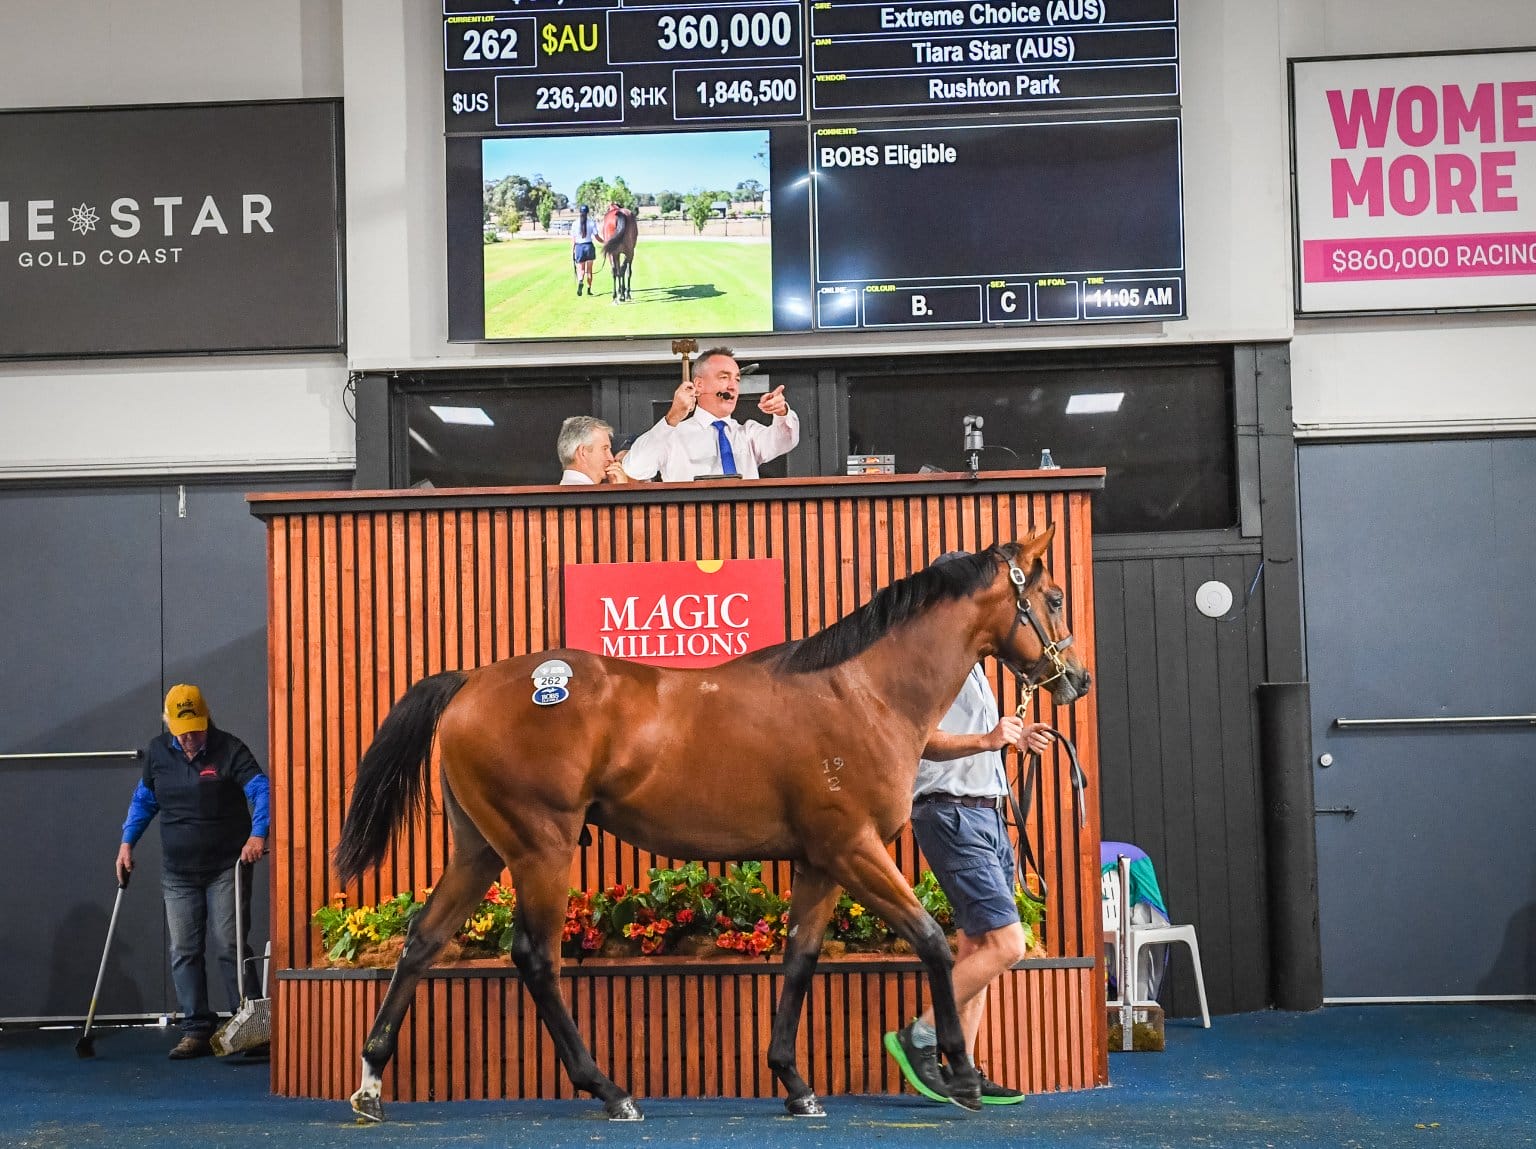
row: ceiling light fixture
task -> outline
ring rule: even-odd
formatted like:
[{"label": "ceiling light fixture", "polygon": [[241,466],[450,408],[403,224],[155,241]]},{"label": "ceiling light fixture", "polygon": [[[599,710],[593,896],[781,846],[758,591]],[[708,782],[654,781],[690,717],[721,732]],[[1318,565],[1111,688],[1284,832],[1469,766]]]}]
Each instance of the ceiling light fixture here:
[{"label": "ceiling light fixture", "polygon": [[432,412],[445,424],[480,426],[494,426],[494,421],[481,407],[449,406],[429,405]]},{"label": "ceiling light fixture", "polygon": [[1124,396],[1124,392],[1096,393],[1075,394],[1069,397],[1066,407],[1066,414],[1091,414],[1116,412],[1120,409]]}]

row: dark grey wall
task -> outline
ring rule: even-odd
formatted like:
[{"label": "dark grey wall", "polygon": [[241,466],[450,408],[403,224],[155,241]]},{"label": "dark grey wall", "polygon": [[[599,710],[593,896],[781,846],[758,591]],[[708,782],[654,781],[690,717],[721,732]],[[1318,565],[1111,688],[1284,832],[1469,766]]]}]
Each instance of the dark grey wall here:
[{"label": "dark grey wall", "polygon": [[[1211,1012],[1222,1013],[1263,1009],[1272,1004],[1265,846],[1256,688],[1263,682],[1304,680],[1294,438],[1291,415],[1288,349],[1278,345],[1233,348],[1231,365],[1240,523],[1230,531],[1101,537],[1095,541],[1096,670],[1100,716],[1103,837],[1135,843],[1152,856],[1173,921],[1196,926]],[[1170,982],[1161,999],[1172,1015],[1189,1016],[1199,1012],[1190,964],[1182,947],[1172,947]],[[1194,605],[1195,590],[1211,578],[1223,582],[1233,593],[1233,607],[1220,619],[1206,618]]]},{"label": "dark grey wall", "polygon": [[[1247,553],[1142,555],[1098,558],[1094,567],[1103,834],[1106,840],[1130,841],[1151,854],[1173,922],[1196,924],[1211,1012],[1226,1013],[1264,1008],[1268,1003],[1268,963],[1254,687],[1263,679],[1263,586],[1242,606],[1260,564],[1256,544]],[[1171,1014],[1186,1016],[1199,1012],[1190,965],[1183,948],[1174,946],[1164,1004]],[[1233,590],[1234,608],[1221,620],[1206,618],[1192,604],[1197,586],[1215,578]]]},{"label": "dark grey wall", "polygon": [[[275,479],[0,490],[0,588],[0,632],[6,636],[0,667],[0,755],[140,749],[163,728],[158,715],[165,689],[177,681],[202,685],[217,723],[244,739],[263,764],[267,755],[266,550],[264,527],[246,510],[245,491],[344,487],[347,475],[314,480]],[[142,762],[94,757],[86,760],[0,762],[0,874],[5,874],[8,929],[0,934],[0,1018],[83,1016],[90,1000],[116,887],[112,869],[123,820]],[[123,905],[98,1011],[104,1015],[158,1013],[175,1009],[169,982],[159,872],[159,829],[152,827],[136,851],[137,866]],[[253,908],[253,944],[259,952],[267,937],[265,874],[259,869]]]}]

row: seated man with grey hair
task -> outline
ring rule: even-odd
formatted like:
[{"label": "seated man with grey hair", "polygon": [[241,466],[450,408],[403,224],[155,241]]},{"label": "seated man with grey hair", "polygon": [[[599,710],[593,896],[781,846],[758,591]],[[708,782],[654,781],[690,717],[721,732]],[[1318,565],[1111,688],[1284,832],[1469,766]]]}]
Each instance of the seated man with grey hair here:
[{"label": "seated man with grey hair", "polygon": [[604,421],[591,416],[573,416],[563,422],[557,440],[557,454],[564,470],[559,485],[595,485],[607,483],[628,483],[630,477],[615,458],[612,449],[612,427]]}]

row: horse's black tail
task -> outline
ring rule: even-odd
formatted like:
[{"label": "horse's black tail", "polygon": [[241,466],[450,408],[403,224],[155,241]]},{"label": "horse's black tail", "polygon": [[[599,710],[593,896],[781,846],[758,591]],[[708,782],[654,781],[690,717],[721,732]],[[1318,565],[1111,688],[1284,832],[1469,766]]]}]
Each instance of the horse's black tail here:
[{"label": "horse's black tail", "polygon": [[409,688],[388,713],[360,764],[340,843],[333,856],[334,871],[344,884],[379,862],[398,828],[416,811],[424,806],[427,789],[427,765],[439,717],[469,676],[463,671],[449,671],[422,679]]}]

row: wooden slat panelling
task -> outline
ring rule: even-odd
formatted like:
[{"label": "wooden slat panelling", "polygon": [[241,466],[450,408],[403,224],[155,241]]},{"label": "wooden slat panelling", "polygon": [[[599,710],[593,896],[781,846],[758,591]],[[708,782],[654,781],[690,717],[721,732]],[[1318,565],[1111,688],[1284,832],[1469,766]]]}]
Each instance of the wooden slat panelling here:
[{"label": "wooden slat panelling", "polygon": [[[563,978],[565,993],[597,1060],[620,1085],[641,1097],[722,1096],[783,1096],[766,1063],[772,1005],[783,983],[776,973],[742,971],[721,963],[651,976],[583,970]],[[430,977],[420,986],[396,1058],[413,1070],[386,1076],[385,1097],[393,1101],[571,1097],[575,1094],[527,1003],[515,974],[497,968]],[[819,970],[807,1000],[799,1048],[800,1069],[820,1095],[885,1092],[900,1086],[880,1043],[881,1034],[904,1023],[919,1006],[921,974],[913,968],[887,971],[828,962]],[[987,1023],[978,1041],[978,1060],[995,1080],[1036,1093],[1080,1089],[1097,1084],[1092,1055],[1070,1020],[1093,1009],[1097,974],[1090,968],[1020,968],[1005,973],[994,986],[994,1015],[1051,1019],[1045,1027]],[[274,1048],[274,1091],[284,1095],[344,1099],[356,1088],[361,1046],[356,1021],[373,1017],[385,982],[342,974],[334,977],[277,980],[275,1010],[284,1034]],[[461,1031],[439,1031],[443,1015],[477,1022]]]},{"label": "wooden slat panelling", "polygon": [[[561,642],[564,564],[761,556],[784,561],[788,637],[812,634],[950,548],[975,549],[1057,524],[1051,564],[1068,591],[1068,614],[1080,654],[1091,660],[1095,630],[1087,492],[1034,489],[1023,479],[1012,487],[930,495],[884,486],[828,485],[776,501],[734,498],[724,489],[696,502],[576,505],[554,496],[547,505],[371,507],[368,497],[339,498],[320,510],[269,506],[271,731],[275,840],[272,938],[276,972],[310,969],[321,958],[309,914],[337,893],[357,904],[431,886],[450,848],[435,772],[428,816],[402,835],[377,871],[344,892],[333,887],[328,868],[360,756],[393,700],[424,674],[555,647]],[[613,1042],[598,1058],[619,1061],[640,1094],[770,1095],[774,1086],[760,1055],[767,1043],[778,976],[699,973],[666,978],[635,975],[583,980],[575,1001],[583,1033]],[[480,984],[433,980],[422,986],[385,1085],[404,1097],[557,1096],[552,1047],[515,982],[499,976]],[[1107,1080],[1104,1023],[1087,970],[1030,970],[996,1000],[986,1033],[999,1079],[1008,1072],[1035,1089],[1075,1088]],[[1065,712],[1035,707],[1076,741],[1090,779],[1087,826],[1077,827],[1063,762],[1049,758],[1029,824],[1050,889],[1044,939],[1052,957],[1093,957],[1098,952],[1097,692]],[[889,1090],[897,1085],[879,1049],[879,1035],[919,1011],[925,992],[916,975],[845,975],[818,984],[807,1007],[806,1066],[822,1092]],[[349,1092],[364,1031],[383,992],[378,982],[281,981],[273,1087],[294,1096]],[[576,885],[638,884],[659,860],[599,832],[571,868]],[[1218,783],[1210,808],[1258,819],[1255,793]],[[905,832],[892,849],[904,873],[915,879],[922,862]],[[1158,620],[1193,628],[1167,590]],[[704,1054],[681,1036],[692,1028],[722,1035]],[[1239,875],[1219,891],[1237,928]],[[997,672],[1004,711],[1016,705],[1015,685]],[[1222,748],[1247,734],[1240,723],[1222,725]],[[1207,740],[1193,756],[1207,772],[1216,745]],[[1248,655],[1229,644],[1218,651],[1222,662]],[[1130,612],[1130,596],[1122,578],[1116,599]],[[787,885],[788,866],[777,865],[774,884]],[[1115,731],[1115,747],[1130,747],[1125,731]],[[333,1064],[313,1064],[318,1044]]]}]

